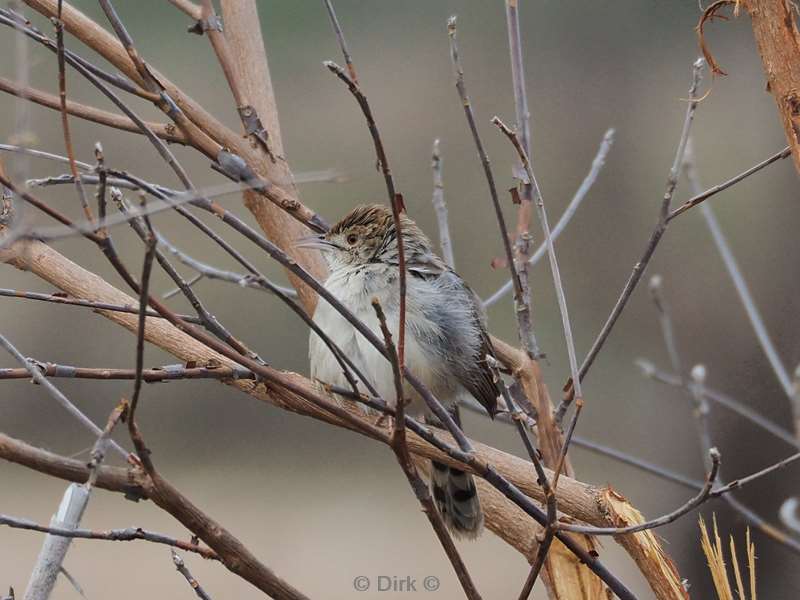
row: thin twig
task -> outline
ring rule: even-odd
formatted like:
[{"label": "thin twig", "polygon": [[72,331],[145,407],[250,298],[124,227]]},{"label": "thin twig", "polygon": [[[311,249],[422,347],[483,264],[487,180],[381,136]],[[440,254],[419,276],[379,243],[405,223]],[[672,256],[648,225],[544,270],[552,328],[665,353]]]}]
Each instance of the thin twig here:
[{"label": "thin twig", "polygon": [[[765,324],[734,255],[712,208],[708,203],[704,203],[700,208],[701,213],[708,228],[747,315],[751,325],[772,369],[785,393],[791,402],[795,391],[792,379],[771,339]],[[702,189],[692,148],[689,144],[682,166],[690,185],[693,194],[698,195]]]},{"label": "thin twig", "polygon": [[115,529],[100,531],[85,529],[75,529],[40,525],[27,519],[13,517],[8,515],[0,514],[0,525],[7,526],[13,528],[40,532],[62,537],[111,541],[130,541],[141,540],[170,546],[198,554],[204,558],[215,560],[219,560],[218,554],[209,548],[190,542],[180,540],[158,533],[146,530],[139,527],[130,527],[122,529]]},{"label": "thin twig", "polygon": [[68,118],[64,47],[64,32],[61,17],[63,0],[58,0],[58,13],[54,21],[56,36],[59,94],[62,128],[65,146],[69,162],[70,169],[75,180],[75,184],[83,211],[88,221],[93,221],[93,215],[87,199],[86,194],[75,163],[74,152]]},{"label": "thin twig", "polygon": [[791,155],[791,151],[789,147],[786,148],[776,153],[723,183],[714,186],[701,193],[697,193],[691,198],[675,209],[670,214],[667,220],[668,222],[720,192],[725,190],[757,172],[779,160],[787,158]]},{"label": "thin twig", "polygon": [[547,522],[544,527],[544,537],[540,542],[530,571],[519,596],[520,600],[527,600],[543,566],[556,531],[555,526],[557,519],[557,501],[555,493],[545,472],[537,450],[530,438],[528,430],[524,424],[524,415],[513,399],[500,375],[498,363],[492,355],[486,355],[486,360],[492,372],[494,381],[499,393],[503,398],[511,414],[511,419],[517,430],[534,467],[537,477],[537,481],[542,488],[547,510]]},{"label": "thin twig", "polygon": [[[800,443],[789,430],[766,418],[756,411],[732,397],[720,391],[704,385],[700,392],[706,399],[735,413],[742,417],[750,423],[760,428],[789,445],[796,448],[800,448]],[[658,368],[650,360],[640,359],[635,362],[644,376],[657,382],[679,388],[685,386],[684,378],[676,374],[672,374]]]},{"label": "thin twig", "polygon": [[[131,120],[123,116],[92,106],[79,103],[68,99],[66,105],[66,110],[69,115],[115,129],[135,133],[142,133],[138,126]],[[39,105],[56,110],[61,110],[59,97],[37,89],[21,85],[8,79],[0,77],[0,91],[22,98]],[[171,124],[148,122],[148,126],[161,138],[172,143],[178,143],[184,145],[188,142],[184,135]]]},{"label": "thin twig", "polygon": [[183,559],[173,550],[171,550],[171,554],[172,560],[177,570],[186,580],[197,596],[203,600],[211,600],[211,598],[199,583],[192,575],[188,568],[187,568]]},{"label": "thin twig", "polygon": [[333,6],[331,0],[323,0],[325,6],[344,59],[350,79],[358,86],[358,79],[346,41]]},{"label": "thin twig", "polygon": [[535,203],[547,246],[551,272],[560,312],[569,361],[572,384],[576,401],[576,410],[561,449],[558,462],[555,467],[555,473],[552,486],[556,488],[569,446],[572,433],[583,405],[583,398],[572,331],[564,289],[562,282],[543,199],[538,183],[533,172],[529,158],[521,144],[518,135],[507,127],[496,115],[492,121],[509,140],[515,148],[522,163],[532,187]]},{"label": "thin twig", "polygon": [[[383,175],[389,198],[398,243],[399,299],[399,321],[397,349],[401,367],[405,366],[406,294],[406,282],[405,253],[403,238],[401,213],[405,211],[402,196],[397,192],[382,140],[368,100],[357,81],[348,76],[339,65],[331,61],[325,61],[325,66],[341,80],[345,83],[359,105],[367,124],[373,143],[379,167]],[[330,5],[331,15],[333,9]]]},{"label": "thin twig", "polygon": [[[91,308],[97,311],[103,311],[122,312],[132,314],[139,314],[139,309],[135,307],[110,304],[68,297],[56,294],[49,294],[0,288],[0,296],[14,298],[41,301],[52,303],[82,307]],[[196,324],[202,324],[202,322],[197,316],[191,315],[177,315],[184,321]],[[152,310],[148,310],[147,317],[163,318],[160,314]]]},{"label": "thin twig", "polygon": [[[54,398],[62,407],[87,429],[96,436],[102,435],[103,431],[76,406],[55,386],[43,375],[37,366],[26,358],[4,335],[0,334],[0,346],[4,347],[19,363],[23,365],[35,382],[43,386],[50,396]],[[119,455],[124,458],[128,456],[128,452],[118,444],[112,441],[111,445]]]},{"label": "thin twig", "polygon": [[[611,128],[606,131],[594,158],[590,169],[556,224],[551,231],[553,242],[557,240],[579,208],[591,189],[605,164],[606,158],[614,141],[615,130]],[[483,301],[483,306],[487,308],[495,304],[504,296],[513,290],[513,281],[509,280],[490,296]],[[530,265],[536,265],[545,255],[547,251],[547,244],[543,241],[529,259]]]},{"label": "thin twig", "polygon": [[[142,378],[145,383],[165,382],[196,379],[212,379],[225,381],[255,378],[255,374],[245,368],[235,368],[218,364],[191,367],[179,364],[173,364],[143,370],[141,374]],[[53,378],[64,378],[98,380],[134,380],[137,374],[135,369],[108,368],[96,367],[79,367],[55,363],[35,361],[31,360],[46,377]],[[24,368],[0,368],[0,380],[30,379],[30,372]]]},{"label": "thin twig", "polygon": [[656,528],[673,522],[702,504],[712,497],[712,488],[718,473],[721,459],[719,451],[712,447],[709,451],[709,456],[712,462],[711,468],[701,491],[683,505],[671,512],[658,518],[632,526],[600,528],[559,522],[557,526],[560,530],[591,535],[619,535],[635,533]]},{"label": "thin twig", "polygon": [[481,161],[504,248],[506,261],[514,287],[515,311],[521,343],[530,357],[536,358],[540,356],[541,352],[535,338],[530,317],[530,306],[526,299],[526,291],[523,287],[517,267],[507,225],[502,211],[490,162],[477,128],[472,106],[466,88],[463,69],[461,64],[457,42],[456,16],[452,16],[448,21],[448,33],[450,45],[450,54],[455,73],[455,84],[458,92],[477,152]]},{"label": "thin twig", "polygon": [[[669,223],[669,212],[673,196],[677,185],[678,177],[695,112],[700,99],[697,93],[705,63],[704,59],[700,58],[693,63],[692,78],[689,90],[689,98],[680,137],[660,207],[658,220],[641,257],[634,267],[610,314],[580,367],[577,379],[583,379],[595,360],[642,277]],[[556,422],[561,422],[574,397],[574,389],[571,385],[567,390],[555,413]]]},{"label": "thin twig", "polygon": [[[154,233],[151,229],[145,243],[146,247],[139,292],[140,300],[138,324],[136,337],[135,370],[134,388],[131,400],[128,421],[130,427],[134,426],[136,412],[143,381],[145,332],[148,303],[149,289],[153,262],[157,246],[157,241]],[[147,458],[139,456],[145,462]]]},{"label": "thin twig", "polygon": [[431,164],[433,176],[433,183],[432,204],[436,215],[441,248],[444,261],[451,269],[455,269],[455,262],[452,241],[450,233],[447,206],[444,197],[444,190],[442,174],[442,160],[440,152],[440,141],[438,138],[434,140],[432,152],[432,160]]},{"label": "thin twig", "polygon": [[403,384],[402,369],[399,354],[394,345],[385,315],[377,298],[372,300],[372,305],[378,319],[392,368],[396,397],[391,446],[398,461],[440,542],[461,584],[467,598],[471,600],[479,600],[480,596],[445,526],[441,515],[437,509],[428,487],[419,475],[410,455],[406,441],[405,424],[405,397],[403,393]]}]

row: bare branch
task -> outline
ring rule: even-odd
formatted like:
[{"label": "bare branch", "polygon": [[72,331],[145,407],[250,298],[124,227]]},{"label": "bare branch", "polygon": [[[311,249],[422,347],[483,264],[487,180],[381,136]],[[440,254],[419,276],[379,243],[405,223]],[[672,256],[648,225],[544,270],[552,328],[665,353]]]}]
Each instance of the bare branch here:
[{"label": "bare branch", "polygon": [[455,269],[455,262],[452,241],[450,234],[447,207],[444,198],[444,190],[442,174],[442,160],[440,152],[440,141],[437,137],[433,142],[432,159],[433,185],[432,204],[436,214],[441,248],[444,261],[451,269]]},{"label": "bare branch", "polygon": [[400,465],[413,491],[441,544],[461,584],[465,594],[469,600],[479,600],[480,596],[463,561],[458,552],[429,491],[428,487],[419,475],[410,455],[407,443],[405,425],[405,398],[403,392],[402,369],[399,355],[394,345],[385,315],[379,302],[376,297],[372,302],[389,355],[389,360],[392,366],[393,378],[396,393],[395,412],[392,429],[391,446]]},{"label": "bare branch", "polygon": [[196,579],[192,575],[186,566],[182,558],[173,550],[171,550],[171,554],[172,560],[177,570],[186,580],[197,596],[203,600],[211,600],[210,596],[205,591]]},{"label": "bare branch", "polygon": [[719,451],[712,447],[709,452],[712,465],[703,487],[697,495],[675,510],[656,519],[632,526],[622,527],[599,528],[568,524],[559,522],[556,527],[561,530],[594,535],[620,535],[639,532],[659,527],[671,523],[699,506],[712,497],[712,488],[717,476],[721,459]]},{"label": "bare branch", "polygon": [[[113,128],[134,133],[143,133],[131,119],[98,108],[67,100],[66,105],[67,113],[78,118]],[[18,97],[23,98],[42,106],[56,110],[60,109],[58,97],[30,87],[22,86],[5,78],[0,77],[0,90]],[[148,127],[160,138],[173,143],[187,144],[185,136],[172,125],[166,125],[162,123],[148,122]]]},{"label": "bare branch", "polygon": [[100,531],[40,525],[30,520],[0,514],[0,525],[7,526],[13,528],[40,532],[55,536],[71,539],[81,539],[115,541],[131,541],[140,540],[158,544],[163,544],[189,552],[195,553],[207,559],[220,560],[216,552],[206,547],[190,542],[180,540],[158,533],[150,531],[137,527]]},{"label": "bare branch", "polygon": [[[36,365],[31,363],[6,337],[0,334],[0,345],[8,351],[28,372],[33,380],[44,387],[48,394],[53,398],[72,416],[85,428],[91,432],[96,436],[101,436],[103,431],[92,421],[60,391],[57,387],[52,384]],[[114,449],[121,457],[128,457],[128,452],[118,444],[112,441],[111,444]]]},{"label": "bare branch", "polygon": [[[791,376],[782,361],[770,337],[763,319],[756,305],[750,290],[713,210],[709,204],[705,203],[699,209],[710,232],[715,245],[720,254],[726,269],[735,287],[738,296],[744,308],[751,325],[772,369],[785,393],[791,402],[795,391]],[[682,165],[690,185],[692,193],[696,196],[701,193],[702,187],[700,182],[695,159],[690,143]]]},{"label": "bare branch", "polygon": [[[644,273],[669,223],[669,210],[677,184],[678,177],[696,108],[700,99],[697,93],[705,63],[704,59],[697,59],[693,64],[692,75],[686,112],[674,160],[667,180],[666,189],[662,200],[657,223],[641,257],[634,267],[614,307],[580,367],[577,379],[582,379],[591,367]],[[556,411],[556,421],[561,421],[574,397],[574,388],[569,388]]]},{"label": "bare branch", "polygon": [[460,60],[456,36],[457,32],[455,15],[448,20],[448,32],[450,43],[451,60],[455,71],[455,85],[462,103],[465,115],[483,168],[500,233],[505,253],[505,257],[514,287],[515,311],[521,343],[530,357],[535,358],[539,357],[541,353],[533,331],[530,315],[530,302],[517,268],[505,218],[502,211],[493,174],[488,156],[484,148],[475,120],[470,100],[466,89],[463,70]]},{"label": "bare branch", "polygon": [[[589,171],[551,232],[553,241],[557,240],[579,208],[596,180],[605,163],[607,155],[610,150],[614,140],[615,129],[611,128],[606,131],[591,166]],[[484,307],[488,308],[494,304],[513,289],[513,281],[509,280],[483,302]],[[528,260],[531,265],[537,264],[545,255],[547,251],[546,243],[542,242]]]}]

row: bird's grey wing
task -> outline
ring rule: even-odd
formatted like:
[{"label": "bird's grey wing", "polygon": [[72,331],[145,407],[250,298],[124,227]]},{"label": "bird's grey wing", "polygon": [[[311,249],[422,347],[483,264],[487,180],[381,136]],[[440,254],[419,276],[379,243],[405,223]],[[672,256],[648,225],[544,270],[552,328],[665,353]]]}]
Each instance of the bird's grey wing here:
[{"label": "bird's grey wing", "polygon": [[[450,295],[451,301],[458,305],[459,309],[452,325],[459,330],[449,332],[453,343],[449,344],[450,351],[446,357],[451,371],[464,388],[485,408],[491,417],[495,415],[497,408],[497,398],[498,394],[492,371],[487,363],[486,356],[494,354],[486,328],[485,319],[480,299],[468,285],[452,270],[448,269],[439,275],[438,279],[443,292]],[[461,343],[457,342],[464,329],[470,332],[470,339]],[[475,335],[479,338],[476,344]]]},{"label": "bird's grey wing", "polygon": [[497,411],[497,400],[498,392],[494,379],[494,375],[487,362],[486,356],[495,354],[491,342],[483,324],[479,322],[481,341],[478,360],[475,368],[464,374],[464,378],[460,380],[462,384],[480,403],[487,411],[493,419]]}]

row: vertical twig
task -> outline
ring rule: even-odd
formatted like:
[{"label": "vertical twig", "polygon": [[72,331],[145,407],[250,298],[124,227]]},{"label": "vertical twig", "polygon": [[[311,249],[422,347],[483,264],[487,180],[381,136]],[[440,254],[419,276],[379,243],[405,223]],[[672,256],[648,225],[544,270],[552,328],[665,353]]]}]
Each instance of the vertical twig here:
[{"label": "vertical twig", "polygon": [[540,351],[536,342],[525,301],[525,292],[518,272],[505,218],[502,211],[490,162],[478,131],[469,97],[466,88],[463,69],[461,65],[456,36],[457,32],[456,17],[452,16],[448,21],[448,31],[451,59],[455,72],[456,86],[474,142],[483,168],[500,233],[505,253],[505,257],[510,273],[514,288],[515,310],[521,342],[530,358],[540,356]]},{"label": "vertical twig", "polygon": [[447,207],[444,197],[444,189],[442,173],[442,160],[440,152],[440,141],[438,138],[433,141],[432,158],[433,187],[432,200],[432,204],[436,214],[442,257],[447,265],[453,270],[455,267],[454,252],[449,227],[449,223]]},{"label": "vertical twig", "polygon": [[[604,165],[608,153],[613,143],[615,131],[612,127],[606,131],[595,156],[589,171],[556,224],[552,230],[553,243],[557,240],[580,206],[595,182]],[[513,281],[509,280],[482,303],[487,308],[494,304],[513,289]],[[547,249],[546,243],[542,242],[530,257],[529,262],[531,266],[537,264],[546,253]]]},{"label": "vertical twig", "polygon": [[93,216],[75,161],[67,110],[66,73],[64,47],[64,30],[61,18],[63,0],[58,0],[57,16],[53,21],[56,33],[59,96],[62,127],[66,151],[69,159],[69,165],[75,184],[84,214],[89,222],[93,222]]},{"label": "vertical twig", "polygon": [[[514,239],[516,267],[522,290],[521,304],[517,306],[519,334],[530,356],[535,359],[543,356],[537,345],[532,326],[532,297],[529,284],[528,270],[532,240],[529,229],[532,215],[533,185],[522,163],[515,167],[515,177],[521,182],[522,194],[512,194],[512,199],[518,201],[517,225]],[[520,138],[520,143],[528,158],[532,163],[531,146],[530,119],[524,75],[522,45],[520,34],[518,0],[506,0],[506,16],[516,120],[516,130]]]},{"label": "vertical twig", "polygon": [[406,295],[406,279],[405,256],[402,228],[401,213],[406,212],[402,195],[397,192],[381,136],[368,101],[359,84],[343,33],[340,27],[331,0],[324,0],[330,18],[348,68],[349,76],[345,73],[339,65],[331,61],[325,61],[325,66],[345,83],[360,106],[372,138],[379,167],[383,175],[391,208],[397,237],[398,249],[399,291],[399,320],[397,350],[401,371],[405,365]]},{"label": "vertical twig", "polygon": [[372,300],[372,305],[378,319],[391,364],[396,395],[395,415],[393,421],[393,431],[390,444],[401,467],[452,565],[466,596],[470,600],[480,600],[480,595],[475,587],[470,575],[457,550],[431,495],[428,487],[419,475],[410,455],[406,441],[405,424],[405,400],[403,392],[402,369],[399,356],[392,339],[385,315],[377,298]]},{"label": "vertical twig", "polygon": [[[715,245],[720,254],[726,269],[735,287],[738,296],[744,308],[751,325],[772,369],[785,393],[791,402],[795,392],[792,379],[782,361],[770,337],[765,324],[737,262],[735,257],[712,208],[708,203],[703,203],[699,209],[710,232]],[[692,194],[697,195],[701,193],[702,189],[696,165],[692,144],[688,143],[682,166],[690,185]]]},{"label": "vertical twig", "polygon": [[358,80],[357,76],[348,47],[333,6],[331,0],[323,0],[338,42],[345,62],[350,79],[358,86]]},{"label": "vertical twig", "polygon": [[571,436],[583,404],[583,397],[580,379],[578,375],[578,367],[567,303],[553,244],[552,237],[542,196],[528,157],[516,133],[510,130],[497,116],[491,120],[511,142],[518,154],[532,186],[538,215],[543,231],[548,250],[549,261],[560,312],[569,361],[572,383],[576,400],[576,409],[573,419],[562,446],[558,462],[555,467],[552,486],[556,488],[569,445]]},{"label": "vertical twig", "polygon": [[[583,379],[591,367],[639,282],[669,224],[670,206],[677,185],[678,177],[695,112],[699,101],[697,93],[705,64],[704,59],[698,58],[693,64],[692,75],[686,112],[675,156],[667,181],[665,192],[662,199],[658,220],[641,257],[634,267],[610,314],[580,367],[577,379]],[[556,411],[556,421],[561,422],[575,395],[575,389],[570,385]]]},{"label": "vertical twig", "polygon": [[493,356],[487,354],[486,359],[492,372],[494,381],[499,393],[503,398],[511,414],[511,418],[521,438],[533,465],[537,476],[537,483],[542,487],[547,511],[547,521],[544,527],[544,536],[540,541],[533,563],[519,596],[519,600],[527,600],[546,560],[551,545],[556,533],[555,527],[557,520],[557,501],[554,490],[551,486],[543,467],[538,451],[530,438],[526,425],[526,417],[516,403],[501,377],[499,370],[499,364]]}]

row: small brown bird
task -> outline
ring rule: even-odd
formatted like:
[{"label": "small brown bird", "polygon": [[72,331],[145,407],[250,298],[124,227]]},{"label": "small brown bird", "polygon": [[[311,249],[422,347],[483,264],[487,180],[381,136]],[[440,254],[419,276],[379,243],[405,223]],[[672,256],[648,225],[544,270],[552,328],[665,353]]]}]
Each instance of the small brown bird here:
[{"label": "small brown bird", "polygon": [[[471,395],[493,416],[496,408],[497,392],[486,358],[490,348],[480,301],[467,284],[435,254],[429,240],[411,219],[402,213],[401,222],[407,272],[405,364],[457,418],[457,403]],[[371,303],[373,298],[378,299],[386,315],[389,327],[396,341],[399,325],[399,282],[397,234],[391,211],[379,204],[356,207],[325,234],[309,244],[322,250],[331,271],[324,286],[380,337],[379,323]],[[483,516],[472,475],[433,461],[431,480],[433,496],[446,524],[457,536],[475,538],[482,530]],[[319,301],[314,316],[315,322],[359,368],[384,399],[394,402],[395,396],[391,364],[327,302]],[[309,353],[312,376],[327,383],[347,385],[340,366],[326,345],[313,331],[310,336]],[[429,423],[436,424],[420,396],[406,382],[403,394],[412,401],[408,409],[424,416]]]}]

